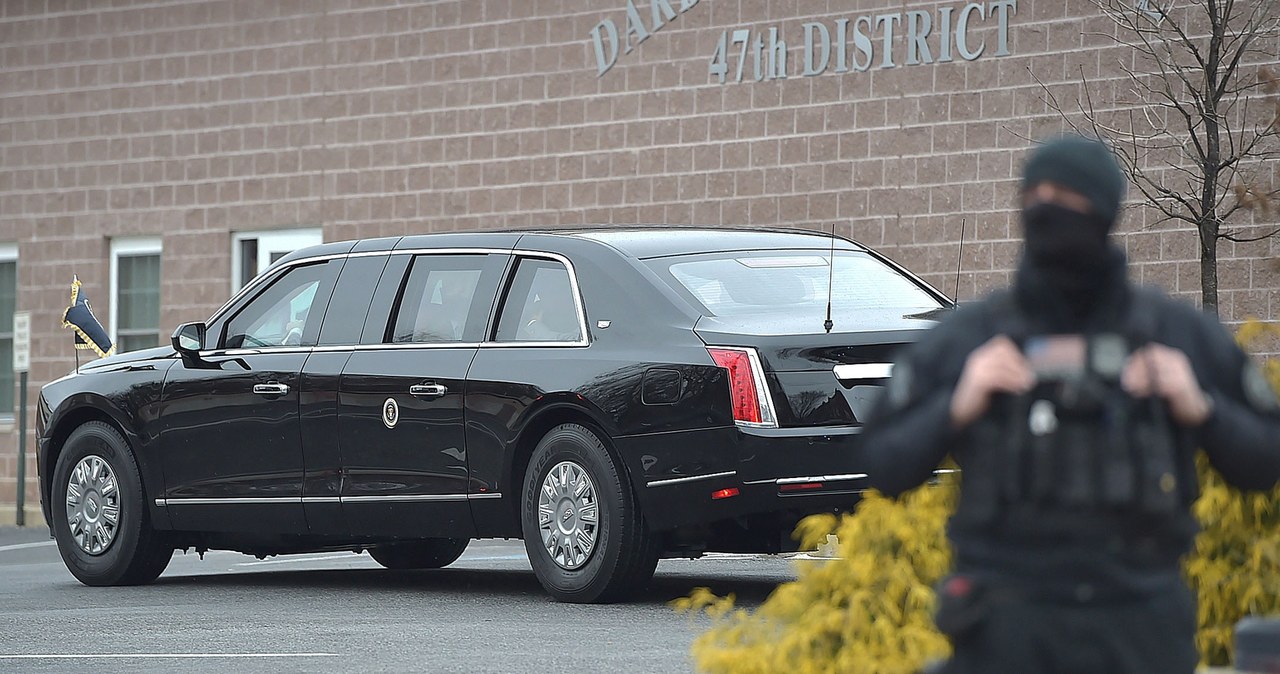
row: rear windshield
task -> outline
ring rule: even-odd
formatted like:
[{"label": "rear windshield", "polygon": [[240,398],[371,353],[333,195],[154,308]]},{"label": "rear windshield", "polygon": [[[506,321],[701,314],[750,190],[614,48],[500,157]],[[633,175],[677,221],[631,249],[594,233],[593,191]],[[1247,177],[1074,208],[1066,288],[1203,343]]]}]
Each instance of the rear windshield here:
[{"label": "rear windshield", "polygon": [[658,275],[664,277],[679,292],[692,300],[710,316],[728,316],[781,312],[801,313],[826,312],[828,279],[833,279],[832,313],[873,309],[895,309],[927,311],[942,306],[937,299],[912,280],[879,260],[863,252],[837,250],[834,271],[829,265],[830,254],[826,251],[783,251],[729,252],[652,259],[645,261]]}]

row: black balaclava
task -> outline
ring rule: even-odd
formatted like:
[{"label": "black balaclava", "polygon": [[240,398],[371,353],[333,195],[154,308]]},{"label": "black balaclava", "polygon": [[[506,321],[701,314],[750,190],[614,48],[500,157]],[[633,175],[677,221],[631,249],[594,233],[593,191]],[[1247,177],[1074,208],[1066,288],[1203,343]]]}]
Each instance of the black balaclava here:
[{"label": "black balaclava", "polygon": [[1016,290],[1024,305],[1055,316],[1055,323],[1075,322],[1091,314],[1108,289],[1124,283],[1124,258],[1121,252],[1108,244],[1108,236],[1115,224],[1126,185],[1126,180],[1110,150],[1099,141],[1078,136],[1062,136],[1038,145],[1028,157],[1024,170],[1023,192],[1043,182],[1051,182],[1076,192],[1088,199],[1092,212],[1081,213],[1054,203],[1036,203],[1022,210],[1025,247],[1016,282]]}]

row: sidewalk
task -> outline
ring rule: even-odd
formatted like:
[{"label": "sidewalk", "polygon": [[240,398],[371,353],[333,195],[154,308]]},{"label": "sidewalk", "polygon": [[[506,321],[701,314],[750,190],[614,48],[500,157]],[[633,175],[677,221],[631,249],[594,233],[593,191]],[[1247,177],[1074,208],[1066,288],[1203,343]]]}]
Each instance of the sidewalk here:
[{"label": "sidewalk", "polygon": [[[28,501],[25,505],[25,528],[45,528],[45,522],[39,501],[33,503]],[[7,528],[15,526],[17,511],[16,504],[12,503],[0,504],[0,528]]]}]

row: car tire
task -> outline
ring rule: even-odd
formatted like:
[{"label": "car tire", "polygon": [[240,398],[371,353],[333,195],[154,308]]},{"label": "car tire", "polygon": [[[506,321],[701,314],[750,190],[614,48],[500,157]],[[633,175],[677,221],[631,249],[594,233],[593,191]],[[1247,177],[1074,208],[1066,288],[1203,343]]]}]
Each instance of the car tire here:
[{"label": "car tire", "polygon": [[136,585],[150,583],[161,575],[171,560],[174,549],[152,525],[145,492],[136,460],[127,441],[113,426],[100,421],[92,421],[79,426],[69,436],[57,461],[53,476],[51,512],[53,532],[61,555],[71,573],[81,582],[90,586]]},{"label": "car tire", "polygon": [[653,574],[659,553],[655,538],[648,533],[637,500],[623,471],[595,432],[579,424],[563,424],[552,429],[542,438],[532,454],[522,494],[522,530],[527,553],[537,578],[555,600],[576,603],[605,603],[624,600],[647,585]]},{"label": "car tire", "polygon": [[369,549],[370,556],[385,568],[395,570],[426,569],[442,568],[454,562],[462,555],[471,539],[438,538],[394,543],[381,545]]}]

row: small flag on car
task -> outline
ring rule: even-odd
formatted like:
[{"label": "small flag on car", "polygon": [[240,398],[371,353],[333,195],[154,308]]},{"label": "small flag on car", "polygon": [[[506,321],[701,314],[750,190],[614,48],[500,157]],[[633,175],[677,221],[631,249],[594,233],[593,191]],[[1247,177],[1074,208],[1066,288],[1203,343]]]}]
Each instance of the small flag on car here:
[{"label": "small flag on car", "polygon": [[74,345],[76,349],[91,349],[101,357],[107,357],[113,353],[114,346],[107,332],[101,325],[93,312],[85,295],[80,290],[81,282],[74,276],[71,288],[71,303],[64,313],[62,327],[74,329]]}]

